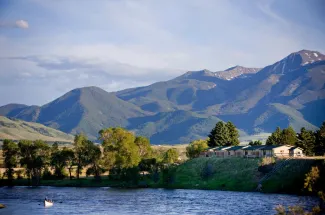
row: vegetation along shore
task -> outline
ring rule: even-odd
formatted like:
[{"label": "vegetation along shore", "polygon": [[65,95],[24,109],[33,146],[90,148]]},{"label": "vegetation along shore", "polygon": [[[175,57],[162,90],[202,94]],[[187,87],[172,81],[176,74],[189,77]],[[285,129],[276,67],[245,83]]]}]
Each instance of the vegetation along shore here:
[{"label": "vegetation along shore", "polygon": [[[0,186],[62,186],[93,187],[108,186],[113,187],[136,188],[142,187],[159,188],[205,189],[239,191],[258,191],[268,193],[285,193],[307,195],[317,195],[324,200],[324,192],[325,170],[324,152],[325,146],[325,123],[315,133],[302,128],[300,133],[296,134],[290,127],[282,130],[278,128],[268,139],[266,145],[284,144],[303,148],[305,156],[297,158],[266,156],[262,158],[254,158],[230,156],[225,158],[214,156],[206,157],[200,156],[204,151],[214,147],[239,145],[237,128],[230,122],[224,123],[219,121],[206,140],[198,140],[191,142],[188,146],[178,147],[162,147],[152,146],[147,138],[135,135],[131,132],[121,128],[110,128],[99,131],[99,139],[101,143],[97,144],[87,139],[85,135],[77,134],[71,147],[62,147],[57,143],[50,145],[40,140],[33,141],[21,140],[17,143],[10,140],[4,140],[2,150],[4,171],[1,176]],[[260,141],[252,141],[250,145],[260,145]],[[187,159],[180,155],[182,147]]]}]

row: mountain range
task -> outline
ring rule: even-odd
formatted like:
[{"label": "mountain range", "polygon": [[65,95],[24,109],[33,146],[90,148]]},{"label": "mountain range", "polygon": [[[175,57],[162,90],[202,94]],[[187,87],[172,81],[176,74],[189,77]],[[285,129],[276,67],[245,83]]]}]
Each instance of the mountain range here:
[{"label": "mountain range", "polygon": [[302,127],[314,130],[318,128],[325,119],[325,55],[316,51],[302,50],[291,54],[281,60],[263,68],[248,68],[237,66],[222,71],[214,72],[208,70],[190,71],[171,80],[155,83],[151,85],[109,93],[97,87],[87,87],[75,89],[49,103],[42,106],[28,106],[20,104],[10,104],[0,107],[0,115],[16,118],[27,121],[40,123],[71,134],[82,132],[86,133],[91,139],[96,139],[100,129],[112,126],[120,126],[132,130],[138,135],[148,136],[153,144],[168,144],[187,143],[194,139],[205,138],[218,120],[231,121],[239,128],[241,136],[265,132],[273,132],[277,126],[284,127],[291,126],[298,131]]}]

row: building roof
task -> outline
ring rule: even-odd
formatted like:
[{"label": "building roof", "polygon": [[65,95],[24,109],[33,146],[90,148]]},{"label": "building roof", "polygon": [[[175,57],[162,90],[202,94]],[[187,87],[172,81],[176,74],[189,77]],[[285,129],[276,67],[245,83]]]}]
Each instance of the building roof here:
[{"label": "building roof", "polygon": [[293,146],[295,147],[292,147],[289,149],[290,151],[296,149],[298,149],[303,150],[303,149],[297,146]]},{"label": "building roof", "polygon": [[248,146],[232,146],[232,147],[225,149],[228,151],[232,150],[233,151],[239,150],[244,148]]},{"label": "building roof", "polygon": [[242,149],[245,150],[257,150],[261,149],[265,147],[265,145],[258,145],[256,146],[247,146],[249,147]]},{"label": "building roof", "polygon": [[281,145],[263,145],[265,146],[261,149],[264,150],[271,150],[278,147],[283,146]]}]

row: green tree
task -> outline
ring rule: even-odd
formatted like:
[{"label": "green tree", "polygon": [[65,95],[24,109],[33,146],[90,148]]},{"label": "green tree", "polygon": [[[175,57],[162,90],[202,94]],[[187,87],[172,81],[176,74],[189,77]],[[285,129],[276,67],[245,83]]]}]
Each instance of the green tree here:
[{"label": "green tree", "polygon": [[113,166],[107,166],[110,170],[114,165],[118,169],[132,168],[138,165],[141,159],[140,156],[139,149],[135,142],[135,136],[130,132],[122,128],[110,128],[99,131],[99,134],[102,141],[102,145],[104,149],[104,162]]},{"label": "green tree", "polygon": [[64,147],[62,151],[62,152],[65,156],[66,158],[65,162],[69,172],[69,177],[71,181],[72,178],[72,170],[73,166],[75,163],[75,154],[73,150],[68,148]]},{"label": "green tree", "polygon": [[101,164],[102,163],[101,156],[101,150],[99,146],[90,141],[88,141],[86,146],[87,150],[87,163],[90,167],[87,170],[86,174],[89,175],[94,175],[95,177],[95,179],[100,179],[100,175],[105,171],[102,167]]},{"label": "green tree", "polygon": [[192,141],[186,148],[186,156],[191,159],[195,158],[199,156],[201,152],[208,148],[207,141],[208,140],[194,140],[196,141]]},{"label": "green tree", "polygon": [[213,128],[209,135],[208,147],[209,146],[210,147],[222,146],[229,145],[231,140],[230,137],[229,131],[226,125],[226,124],[221,121],[220,121],[216,124],[215,128]]},{"label": "green tree", "polygon": [[25,167],[29,179],[29,181],[31,177],[33,180],[33,185],[39,185],[41,176],[42,170],[48,166],[50,162],[50,147],[44,142],[40,140],[33,141],[23,140],[18,143],[20,155],[21,159],[20,160],[21,165]]},{"label": "green tree", "polygon": [[139,150],[139,154],[142,159],[145,158],[149,158],[151,156],[152,152],[152,150],[149,139],[145,137],[139,136],[135,138],[135,143],[137,146]]},{"label": "green tree", "polygon": [[179,155],[178,151],[174,148],[170,148],[172,149],[168,149],[164,154],[163,159],[163,163],[168,164],[172,164],[177,162],[178,160]]},{"label": "green tree", "polygon": [[51,153],[55,153],[55,152],[59,151],[59,146],[58,142],[54,142],[52,145],[51,149]]},{"label": "green tree", "polygon": [[274,132],[267,138],[266,145],[277,145],[281,144],[281,136],[282,132],[280,128],[281,127],[277,127],[275,132]]},{"label": "green tree", "polygon": [[262,142],[259,140],[255,141],[251,141],[250,140],[249,145],[253,146],[262,145]]},{"label": "green tree", "polygon": [[315,150],[315,154],[320,155],[324,155],[325,153],[325,120],[322,125],[318,131],[316,131],[316,135]]},{"label": "green tree", "polygon": [[2,150],[3,155],[4,159],[4,163],[6,170],[6,172],[5,173],[10,182],[13,180],[14,169],[17,165],[19,161],[18,158],[18,150],[19,150],[18,146],[15,142],[6,139],[3,143]]},{"label": "green tree", "polygon": [[294,145],[296,145],[298,138],[297,140],[297,135],[293,128],[290,126],[287,128],[282,130],[280,141],[281,144]]},{"label": "green tree", "polygon": [[86,135],[82,134],[76,134],[74,140],[74,148],[75,158],[76,158],[75,162],[77,166],[77,170],[76,171],[77,175],[77,179],[79,179],[80,175],[81,172],[84,166],[87,165],[87,144],[88,140]]},{"label": "green tree", "polygon": [[232,122],[228,121],[226,124],[226,127],[228,128],[230,143],[229,141],[228,145],[236,146],[239,145],[240,141],[239,140],[239,133],[236,127]]},{"label": "green tree", "polygon": [[[73,152],[72,150],[65,147],[61,150],[56,151],[51,153],[51,166],[54,167],[54,174],[56,177],[61,179],[65,177],[65,167],[70,167],[70,162],[74,157]],[[71,179],[71,170],[69,170],[69,173]]]},{"label": "green tree", "polygon": [[304,151],[304,155],[305,154],[309,156],[314,154],[314,150],[316,141],[316,139],[315,135],[313,131],[307,130],[303,127],[298,135],[298,139],[297,146],[301,147]]}]

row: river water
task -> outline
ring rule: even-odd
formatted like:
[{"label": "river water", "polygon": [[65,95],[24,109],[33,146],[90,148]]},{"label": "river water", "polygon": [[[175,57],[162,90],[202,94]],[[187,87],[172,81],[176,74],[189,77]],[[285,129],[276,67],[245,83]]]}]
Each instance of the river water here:
[{"label": "river water", "polygon": [[[5,215],[18,214],[26,215],[51,214],[76,214],[80,215],[85,214],[106,214],[119,215],[132,214],[165,215],[180,214],[178,215],[203,214],[276,214],[274,209],[278,204],[287,205],[303,205],[309,207],[317,203],[315,198],[290,195],[253,193],[243,192],[214,191],[192,190],[140,189],[124,189],[102,188],[75,188],[41,187],[37,188],[21,187],[7,188],[0,188],[0,203],[7,205],[6,209],[0,209],[0,214],[7,214]],[[52,207],[45,208],[43,204],[43,200],[46,196],[53,199],[55,203]]]}]

